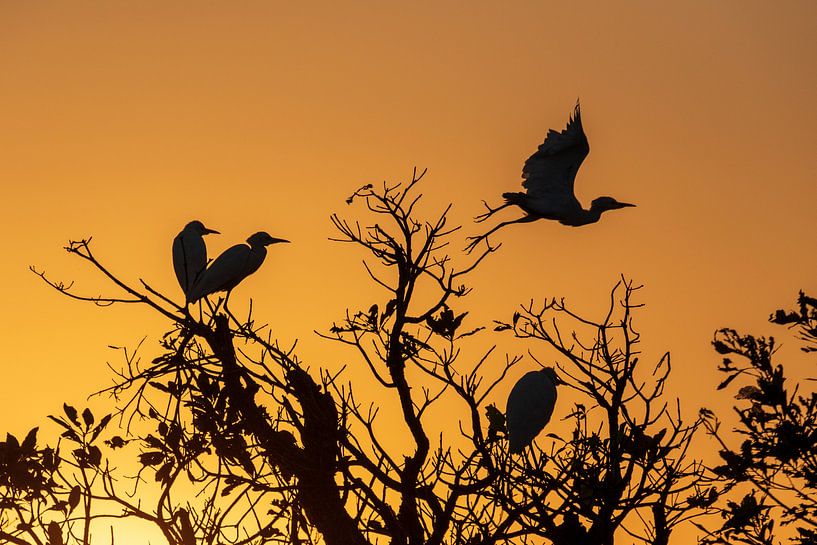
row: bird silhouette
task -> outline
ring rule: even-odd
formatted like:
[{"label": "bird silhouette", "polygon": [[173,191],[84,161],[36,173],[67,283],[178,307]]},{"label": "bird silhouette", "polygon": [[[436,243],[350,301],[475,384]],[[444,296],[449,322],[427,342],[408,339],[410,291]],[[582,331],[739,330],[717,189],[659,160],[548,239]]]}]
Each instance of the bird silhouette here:
[{"label": "bird silhouette", "polygon": [[589,209],[584,209],[574,194],[574,183],[577,172],[590,150],[582,124],[578,101],[565,129],[560,132],[550,129],[544,141],[526,161],[522,170],[524,192],[503,192],[505,203],[493,209],[486,202],[487,212],[475,218],[478,223],[485,221],[498,211],[513,205],[522,209],[526,215],[518,219],[501,222],[484,234],[477,237],[469,237],[468,252],[472,251],[478,243],[503,227],[516,223],[526,223],[541,219],[555,220],[562,224],[575,227],[597,222],[605,211],[635,206],[634,204],[620,202],[611,197],[603,196],[593,200]]},{"label": "bird silhouette", "polygon": [[556,386],[561,382],[552,367],[546,367],[540,370],[528,372],[517,381],[509,395],[506,408],[506,424],[509,443],[509,452],[513,454],[518,453],[525,449],[542,430],[551,418],[557,398]]},{"label": "bird silhouette", "polygon": [[252,235],[247,239],[246,244],[238,244],[227,249],[210,264],[193,287],[189,296],[189,301],[193,303],[206,296],[221,291],[229,292],[248,276],[257,271],[264,261],[267,253],[266,246],[277,243],[290,242],[287,240],[273,237],[262,231]]},{"label": "bird silhouette", "polygon": [[180,286],[188,301],[190,291],[206,267],[207,263],[207,252],[203,236],[210,234],[219,234],[219,232],[205,227],[201,221],[195,220],[188,223],[174,239],[172,246],[172,257],[174,270]]}]

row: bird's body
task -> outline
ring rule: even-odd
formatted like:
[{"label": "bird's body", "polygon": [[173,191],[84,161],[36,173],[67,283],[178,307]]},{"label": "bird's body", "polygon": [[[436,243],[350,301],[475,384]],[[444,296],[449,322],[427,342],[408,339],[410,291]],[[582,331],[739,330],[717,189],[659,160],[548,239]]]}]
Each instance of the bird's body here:
[{"label": "bird's body", "polygon": [[589,209],[584,209],[576,197],[574,190],[575,177],[590,149],[581,121],[580,109],[578,103],[565,129],[560,132],[551,129],[537,151],[526,160],[522,172],[524,192],[503,192],[505,203],[497,208],[488,208],[488,212],[476,218],[478,222],[484,221],[498,211],[512,205],[519,206],[526,214],[523,218],[502,222],[483,235],[471,238],[468,249],[472,250],[477,244],[499,229],[509,224],[530,222],[540,219],[554,220],[569,226],[580,226],[599,221],[602,212],[635,205],[616,201],[613,197],[600,197],[593,200]]},{"label": "bird's body", "polygon": [[272,237],[265,232],[258,232],[249,237],[246,244],[238,244],[227,249],[213,261],[200,277],[198,282],[194,285],[189,296],[189,302],[195,302],[208,295],[221,291],[230,291],[248,276],[257,271],[263,263],[267,253],[266,246],[271,244],[289,241]]},{"label": "bird's body", "polygon": [[211,233],[218,234],[218,231],[206,228],[201,221],[196,220],[188,223],[174,239],[172,247],[172,257],[175,274],[185,296],[189,299],[189,293],[207,266],[207,251],[203,236]]},{"label": "bird's body", "polygon": [[541,370],[529,372],[519,379],[512,389],[509,395],[506,408],[506,423],[509,442],[509,452],[513,454],[518,453],[525,449],[542,430],[550,419],[554,409],[557,397],[556,386],[559,382],[554,370],[547,367]]}]

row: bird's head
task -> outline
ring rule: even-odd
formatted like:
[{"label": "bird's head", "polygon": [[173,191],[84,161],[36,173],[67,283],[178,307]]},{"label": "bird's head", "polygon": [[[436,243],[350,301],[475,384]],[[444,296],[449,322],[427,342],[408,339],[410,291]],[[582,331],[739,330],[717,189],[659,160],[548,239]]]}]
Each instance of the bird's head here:
[{"label": "bird's head", "polygon": [[601,212],[609,210],[613,210],[628,207],[632,207],[637,206],[633,204],[620,202],[613,198],[608,196],[602,196],[593,200],[591,204],[591,210],[597,210]]},{"label": "bird's head", "polygon": [[556,373],[554,367],[544,367],[539,371],[546,376],[552,381],[554,385],[564,384],[564,381],[561,380]]},{"label": "bird's head", "polygon": [[202,222],[198,220],[195,220],[190,222],[185,226],[185,230],[189,230],[196,234],[203,236],[209,234],[220,234],[218,231],[206,228]]},{"label": "bird's head", "polygon": [[254,234],[247,238],[247,243],[252,247],[264,247],[272,244],[279,243],[286,243],[291,242],[285,239],[277,238],[273,237],[267,233],[263,231]]}]

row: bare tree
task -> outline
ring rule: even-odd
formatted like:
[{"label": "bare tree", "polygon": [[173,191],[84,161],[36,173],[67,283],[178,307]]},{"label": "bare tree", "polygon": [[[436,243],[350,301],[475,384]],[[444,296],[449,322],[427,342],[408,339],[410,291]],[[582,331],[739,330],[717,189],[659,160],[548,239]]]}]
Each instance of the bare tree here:
[{"label": "bare tree", "polygon": [[[106,275],[117,295],[87,297],[35,270],[45,282],[67,296],[100,305],[135,304],[149,307],[169,323],[157,357],[142,362],[140,350],[125,351],[115,385],[104,392],[113,397],[116,410],[98,422],[68,406],[65,416],[55,417],[65,440],[78,444],[63,472],[48,448],[37,448],[35,431],[21,443],[11,438],[1,445],[26,467],[23,480],[11,478],[11,465],[1,465],[0,529],[9,542],[32,544],[89,543],[94,516],[137,517],[157,526],[172,545],[290,543],[431,545],[456,544],[565,543],[612,544],[618,537],[658,545],[667,544],[674,526],[704,511],[713,499],[699,485],[700,467],[687,453],[698,422],[684,423],[677,401],[668,402],[664,389],[670,370],[669,353],[644,373],[638,364],[638,334],[633,326],[635,286],[624,280],[613,290],[609,312],[598,323],[584,318],[553,299],[537,309],[531,304],[491,330],[470,322],[464,309],[468,275],[497,248],[490,248],[458,267],[451,244],[459,227],[448,227],[448,207],[431,221],[418,220],[419,184],[424,173],[415,173],[406,184],[361,187],[347,202],[364,206],[369,219],[364,224],[332,215],[338,240],[364,251],[367,277],[383,289],[383,299],[354,305],[321,336],[349,347],[381,393],[363,389],[327,363],[307,368],[290,347],[281,346],[253,316],[253,307],[239,319],[219,301],[204,303],[195,314],[141,280],[137,286],[126,283],[94,256],[89,239],[70,243],[66,251]],[[519,455],[508,455],[502,414],[495,406],[497,388],[523,356],[498,355],[495,345],[477,352],[487,336],[520,344],[502,330],[556,350],[564,403],[572,403],[570,438],[548,435]],[[135,477],[118,474],[109,459],[135,457],[140,468]],[[399,421],[382,422],[377,404],[389,397],[399,409]],[[397,445],[384,441],[383,426],[405,428],[407,441]],[[432,431],[441,417],[431,412],[446,403],[444,432]],[[565,336],[561,319],[571,323]]]},{"label": "bare tree", "polygon": [[639,288],[623,278],[612,290],[609,308],[601,320],[592,321],[572,311],[563,300],[552,299],[537,307],[531,303],[515,313],[510,323],[498,323],[496,330],[512,330],[516,337],[549,347],[557,358],[557,372],[575,402],[568,417],[573,429],[569,438],[551,434],[548,448],[534,450],[519,458],[511,458],[495,493],[496,500],[519,513],[519,523],[529,533],[540,535],[557,544],[585,543],[612,544],[622,532],[641,543],[668,544],[673,527],[703,512],[710,502],[699,485],[703,467],[689,456],[689,448],[700,422],[684,423],[678,399],[668,400],[664,389],[672,367],[668,351],[645,371],[640,364],[640,335],[634,327],[634,313],[641,305],[633,301]]}]

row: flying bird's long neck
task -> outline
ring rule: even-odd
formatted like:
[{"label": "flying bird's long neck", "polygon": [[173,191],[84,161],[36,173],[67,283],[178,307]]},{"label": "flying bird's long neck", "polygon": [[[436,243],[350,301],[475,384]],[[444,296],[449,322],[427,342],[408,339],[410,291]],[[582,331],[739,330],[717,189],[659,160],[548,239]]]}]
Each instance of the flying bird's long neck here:
[{"label": "flying bird's long neck", "polygon": [[254,245],[256,246],[251,246],[247,261],[247,275],[251,274],[258,270],[263,263],[267,254],[267,250],[265,246],[261,245]]},{"label": "flying bird's long neck", "polygon": [[575,227],[597,222],[599,221],[601,215],[604,210],[591,206],[591,208],[586,210],[582,208],[568,218],[560,220],[562,224]]}]

